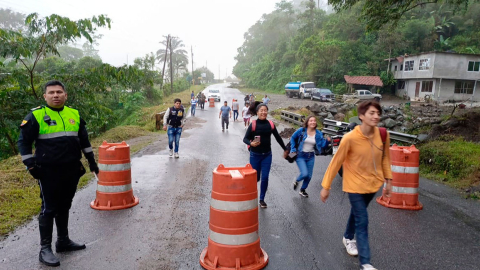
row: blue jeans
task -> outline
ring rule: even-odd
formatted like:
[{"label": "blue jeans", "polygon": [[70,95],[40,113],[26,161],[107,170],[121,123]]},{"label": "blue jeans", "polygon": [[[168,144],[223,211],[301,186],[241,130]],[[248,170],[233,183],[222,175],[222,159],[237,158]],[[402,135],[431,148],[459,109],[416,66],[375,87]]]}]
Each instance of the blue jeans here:
[{"label": "blue jeans", "polygon": [[300,171],[300,175],[297,177],[296,181],[299,182],[303,180],[302,188],[300,189],[305,190],[308,186],[313,174],[313,170],[315,161],[315,157],[314,152],[300,152],[297,157],[296,162],[298,167]]},{"label": "blue jeans", "polygon": [[169,126],[167,131],[169,143],[169,148],[170,150],[173,149],[173,143],[175,140],[175,148],[174,152],[177,153],[178,151],[180,138],[181,136],[182,128],[180,127],[175,128],[170,126]]},{"label": "blue jeans", "polygon": [[196,106],[197,105],[192,105],[191,108],[191,112],[192,116],[195,116]]},{"label": "blue jeans", "polygon": [[237,118],[238,120],[238,114],[239,116],[238,110],[233,110],[233,117],[235,122],[236,120]]},{"label": "blue jeans", "polygon": [[250,150],[250,163],[257,172],[257,182],[261,180],[260,196],[260,200],[264,200],[266,192],[268,187],[269,173],[271,168],[272,160],[272,152],[264,153],[256,153]]},{"label": "blue jeans", "polygon": [[368,236],[368,215],[367,208],[370,202],[374,197],[375,193],[363,194],[352,193],[348,193],[349,198],[351,206],[351,211],[350,216],[348,220],[344,238],[352,240],[356,234],[357,247],[359,256],[360,264],[370,264],[370,252]]}]

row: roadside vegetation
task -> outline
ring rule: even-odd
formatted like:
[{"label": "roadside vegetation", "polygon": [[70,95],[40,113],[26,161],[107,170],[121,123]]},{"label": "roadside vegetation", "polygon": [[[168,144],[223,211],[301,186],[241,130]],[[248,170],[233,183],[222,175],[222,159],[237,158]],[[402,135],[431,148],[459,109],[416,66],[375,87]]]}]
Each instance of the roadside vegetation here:
[{"label": "roadside vegetation", "polygon": [[[178,38],[171,38],[163,41],[164,45],[169,42],[172,49],[166,52],[160,48],[157,52],[135,59],[133,65],[113,66],[102,61],[95,47],[101,36],[96,33],[99,28],[110,28],[111,21],[105,14],[75,21],[57,15],[53,15],[42,18],[37,13],[26,15],[6,9],[0,9],[0,238],[37,214],[40,208],[39,188],[37,183],[26,171],[19,155],[16,143],[19,135],[19,125],[32,108],[44,104],[42,87],[48,81],[54,79],[62,81],[66,87],[68,98],[66,105],[79,110],[82,117],[87,123],[90,139],[96,155],[98,147],[104,140],[111,142],[119,142],[139,137],[131,147],[131,153],[137,152],[161,135],[164,131],[155,132],[155,114],[173,105],[173,99],[178,96],[188,108],[191,90],[198,92],[205,87],[199,85],[191,86],[192,76],[186,70],[188,62],[182,41]],[[156,70],[156,64],[166,58],[171,69],[167,68],[164,73]],[[79,187],[85,186],[93,177],[88,173],[80,179]],[[213,78],[213,74],[204,68],[194,71],[197,76],[202,72]],[[82,38],[86,40],[81,49],[72,45]],[[175,61],[169,63],[170,53]],[[86,160],[84,164],[88,170]]]},{"label": "roadside vegetation", "polygon": [[[0,239],[18,226],[28,221],[39,212],[41,203],[37,181],[30,176],[22,162],[20,156],[17,155],[0,161]],[[142,137],[142,140],[138,140],[135,144],[130,145],[131,154],[134,154],[158,138],[161,134],[165,134],[164,130],[156,131],[155,126],[155,114],[164,111],[173,105],[173,98],[180,98],[187,110],[190,98],[190,94],[192,90],[197,93],[206,87],[199,84],[184,91],[165,97],[165,102],[159,105],[143,107],[135,111],[119,125],[105,132],[100,134],[91,140],[92,148],[98,161],[98,148],[103,141],[112,142],[122,142],[133,138]],[[83,158],[82,161],[88,172],[80,179],[79,185],[79,189],[88,184],[94,178],[88,169],[88,162]]]}]

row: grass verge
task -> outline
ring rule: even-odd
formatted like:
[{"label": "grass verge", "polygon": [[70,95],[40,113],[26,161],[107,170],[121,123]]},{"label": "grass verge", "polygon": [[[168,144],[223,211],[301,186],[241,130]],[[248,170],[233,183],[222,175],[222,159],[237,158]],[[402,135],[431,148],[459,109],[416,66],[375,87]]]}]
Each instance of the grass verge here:
[{"label": "grass verge", "polygon": [[449,186],[467,191],[467,197],[478,198],[480,193],[478,188],[480,184],[480,144],[471,142],[466,142],[462,137],[444,136],[438,139],[419,146],[420,154],[420,174],[424,177],[442,182]]},{"label": "grass verge", "polygon": [[[39,188],[36,180],[34,180],[26,170],[21,160],[20,156],[13,156],[0,162],[0,239],[5,237],[18,226],[28,221],[40,211],[41,201],[39,195]],[[165,103],[155,106],[149,107],[145,107],[133,114],[124,121],[123,125],[111,129],[97,137],[91,140],[92,147],[97,158],[98,158],[98,147],[103,141],[114,142],[119,142],[142,136],[145,138],[129,145],[132,155],[142,149],[153,141],[158,134],[165,133],[163,130],[155,132],[155,114],[164,110],[173,105],[173,99],[179,97],[187,107],[190,99],[190,94],[192,90],[197,93],[206,87],[199,85],[184,91],[173,94],[165,98]],[[92,177],[91,173],[87,173],[80,180],[78,188],[81,188],[88,184]],[[82,161],[88,172],[88,162],[83,158]]]}]

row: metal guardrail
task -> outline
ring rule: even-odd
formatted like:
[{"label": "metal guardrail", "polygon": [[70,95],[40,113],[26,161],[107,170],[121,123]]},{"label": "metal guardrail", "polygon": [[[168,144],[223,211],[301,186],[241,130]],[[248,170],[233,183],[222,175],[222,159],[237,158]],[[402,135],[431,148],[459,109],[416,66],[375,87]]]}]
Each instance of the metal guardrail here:
[{"label": "metal guardrail", "polygon": [[[324,134],[333,135],[339,135],[339,133],[344,133],[339,131],[337,128],[346,128],[349,124],[349,123],[337,121],[329,119],[325,119],[323,122],[324,127],[322,131]],[[403,142],[405,143],[414,144],[419,141],[417,136],[388,130],[388,131],[390,135],[390,140],[395,141]]]},{"label": "metal guardrail", "polygon": [[293,113],[288,111],[282,110],[281,113],[281,119],[282,119],[288,122],[296,124],[300,126],[303,125],[304,119],[305,117],[299,114]]}]

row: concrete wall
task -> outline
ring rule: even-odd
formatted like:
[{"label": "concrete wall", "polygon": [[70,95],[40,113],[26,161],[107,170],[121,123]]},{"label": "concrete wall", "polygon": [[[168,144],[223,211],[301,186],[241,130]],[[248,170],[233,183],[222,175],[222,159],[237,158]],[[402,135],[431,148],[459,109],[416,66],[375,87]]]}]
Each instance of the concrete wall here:
[{"label": "concrete wall", "polygon": [[[480,55],[474,55],[434,52],[436,53],[429,53],[418,55],[405,57],[403,63],[401,64],[396,60],[391,61],[391,70],[394,74],[395,79],[415,79],[440,78],[447,79],[470,80],[480,80],[480,71],[468,71],[468,65],[469,61],[480,61]],[[420,59],[426,59],[430,58],[430,66],[429,70],[419,70]],[[411,71],[405,71],[405,68],[400,72],[400,65],[405,65],[405,62],[414,60],[414,69]],[[394,71],[396,65],[398,71]]]},{"label": "concrete wall", "polygon": [[405,80],[405,89],[398,89],[398,83],[395,92],[397,96],[402,97],[406,94],[411,100],[415,100],[415,94],[416,82],[420,82],[420,90],[419,94],[418,99],[423,100],[427,94],[434,100],[441,102],[448,101],[446,100],[464,101],[468,100],[473,101],[480,101],[480,81],[477,81],[476,90],[474,87],[474,94],[458,94],[454,93],[455,85],[456,80],[442,79],[429,79],[433,81],[432,92],[421,92],[421,84],[423,80],[418,80],[415,79],[411,80]]}]

